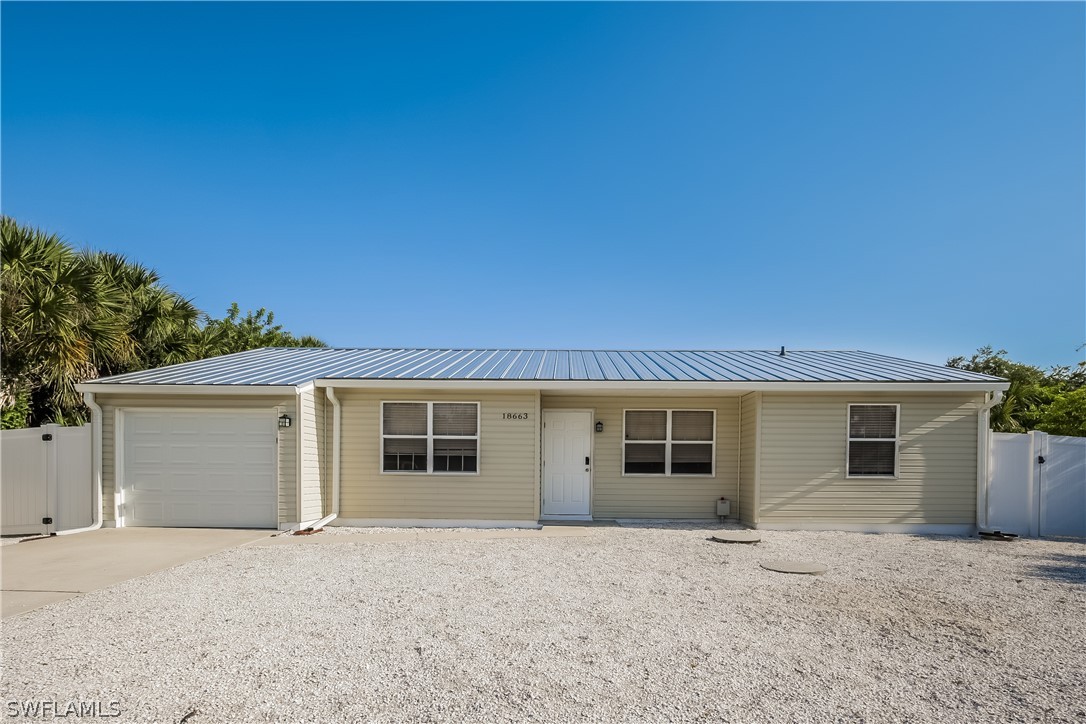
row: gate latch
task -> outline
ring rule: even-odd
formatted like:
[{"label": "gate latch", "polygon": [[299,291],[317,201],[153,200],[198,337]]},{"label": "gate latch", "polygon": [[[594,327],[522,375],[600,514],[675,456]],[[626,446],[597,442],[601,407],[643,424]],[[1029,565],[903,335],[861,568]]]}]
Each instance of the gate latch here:
[{"label": "gate latch", "polygon": [[53,435],[50,433],[44,433],[41,437],[42,440],[48,442],[53,440]]},{"label": "gate latch", "polygon": [[1039,455],[1037,459],[1038,464],[1044,464],[1046,461],[1044,456],[1043,455]]}]

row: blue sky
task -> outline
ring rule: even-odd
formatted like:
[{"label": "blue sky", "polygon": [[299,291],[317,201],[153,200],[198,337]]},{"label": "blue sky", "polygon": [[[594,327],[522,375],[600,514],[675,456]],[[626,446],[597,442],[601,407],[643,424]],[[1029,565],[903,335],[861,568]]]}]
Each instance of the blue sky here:
[{"label": "blue sky", "polygon": [[507,346],[624,348],[857,348],[937,362],[990,343],[1036,365],[1074,363],[1086,334],[1086,4],[700,4],[79,4],[3,2],[2,12],[2,212],[83,245],[120,252],[157,269],[171,286],[218,315],[234,300],[245,308],[270,307],[287,328],[341,346]]}]

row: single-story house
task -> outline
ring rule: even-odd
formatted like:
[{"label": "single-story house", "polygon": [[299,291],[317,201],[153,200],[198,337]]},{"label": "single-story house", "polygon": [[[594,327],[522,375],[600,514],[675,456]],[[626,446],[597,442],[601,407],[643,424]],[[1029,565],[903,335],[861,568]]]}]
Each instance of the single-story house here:
[{"label": "single-story house", "polygon": [[729,500],[727,515],[755,527],[964,532],[981,523],[988,451],[988,412],[1009,384],[995,377],[859,351],[585,351],[581,350],[267,348],[85,382],[78,387],[92,411],[101,524],[111,526],[254,527],[286,529],[316,525],[538,525],[538,521],[639,518],[714,519],[721,498]]}]

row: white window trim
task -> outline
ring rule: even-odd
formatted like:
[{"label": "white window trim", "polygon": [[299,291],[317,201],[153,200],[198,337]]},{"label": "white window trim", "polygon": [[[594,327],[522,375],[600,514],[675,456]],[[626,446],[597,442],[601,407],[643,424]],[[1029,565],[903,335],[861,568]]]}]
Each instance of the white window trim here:
[{"label": "white window trim", "polygon": [[[623,410],[621,477],[657,478],[662,477],[693,478],[700,478],[707,479],[716,477],[717,410],[713,409],[691,408],[629,408]],[[711,473],[707,474],[672,474],[671,470],[672,458],[672,412],[712,412],[712,441],[679,441],[673,444],[712,444]],[[665,444],[665,472],[660,474],[642,473],[626,473],[625,463],[627,444]],[[666,420],[666,440],[656,440],[630,441],[626,440],[626,421],[628,412],[643,412],[641,411],[654,412],[663,411],[667,413]]]},{"label": "white window trim", "polygon": [[[900,403],[874,401],[847,403],[846,416],[845,479],[866,479],[895,480],[900,478],[900,442],[901,408]],[[874,475],[870,474],[858,475],[849,474],[850,464],[850,446],[852,442],[890,442],[894,442],[894,473],[890,475]],[[895,406],[895,432],[893,438],[852,438],[851,433],[851,409],[855,406]]]},{"label": "white window trim", "polygon": [[[417,400],[382,400],[379,405],[380,451],[378,462],[378,472],[382,475],[403,475],[414,476],[425,475],[448,476],[478,476],[481,472],[481,405],[479,401],[439,400],[436,404],[473,404],[476,408],[476,434],[472,436],[433,435],[433,407],[436,401]],[[385,439],[424,439],[422,435],[384,435],[384,408],[385,404],[425,404],[427,408],[427,433],[425,437],[426,443],[427,471],[384,471]],[[454,471],[437,471],[433,470],[434,458],[434,439],[476,440],[476,470],[472,472]]]}]

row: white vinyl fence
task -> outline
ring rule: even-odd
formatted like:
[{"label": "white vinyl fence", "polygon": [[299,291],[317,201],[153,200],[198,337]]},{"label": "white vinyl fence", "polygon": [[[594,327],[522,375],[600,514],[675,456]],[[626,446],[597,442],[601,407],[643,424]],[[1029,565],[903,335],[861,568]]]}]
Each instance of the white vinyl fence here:
[{"label": "white vinyl fence", "polygon": [[988,528],[1030,536],[1065,536],[1086,538],[1086,438],[1057,436],[1035,431],[1027,434],[992,433],[990,477],[987,498]]},{"label": "white vinyl fence", "polygon": [[92,442],[91,425],[79,427],[66,427],[47,425],[43,427],[0,431],[0,531],[3,535],[48,533],[84,527],[91,524],[93,515]]}]

